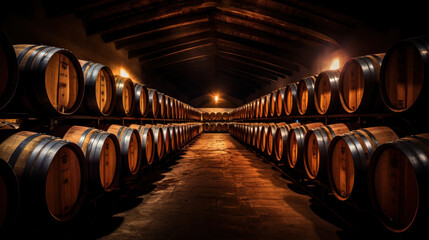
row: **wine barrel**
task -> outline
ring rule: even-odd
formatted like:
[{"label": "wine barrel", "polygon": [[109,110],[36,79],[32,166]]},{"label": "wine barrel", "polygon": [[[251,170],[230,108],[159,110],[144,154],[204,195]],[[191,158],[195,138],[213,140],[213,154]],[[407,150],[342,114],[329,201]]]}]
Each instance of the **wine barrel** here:
[{"label": "wine barrel", "polygon": [[172,114],[171,111],[170,103],[171,99],[168,95],[164,95],[165,97],[165,117],[166,119],[170,119]]},{"label": "wine barrel", "polygon": [[70,220],[77,214],[81,207],[86,189],[87,178],[85,162],[85,158],[81,150],[76,144],[51,136],[33,132],[26,131],[23,131],[12,134],[0,143],[0,158],[5,160],[13,169],[19,181],[19,184],[22,195],[22,204],[24,211],[35,211],[34,215],[39,219],[42,215],[58,222],[65,222]]},{"label": "wine barrel", "polygon": [[111,69],[107,66],[97,63],[89,61],[79,60],[84,75],[85,83],[84,99],[80,108],[79,111],[86,114],[106,116],[110,115],[113,111],[115,107],[116,98],[116,94],[115,79]]},{"label": "wine barrel", "polygon": [[210,127],[209,123],[204,123],[203,126],[204,132],[209,132]]},{"label": "wine barrel", "polygon": [[265,151],[268,156],[274,156],[275,152],[274,148],[275,144],[275,138],[278,126],[279,127],[285,125],[285,123],[269,123],[266,144],[266,151]]},{"label": "wine barrel", "polygon": [[141,160],[141,156],[142,148],[141,139],[138,131],[132,128],[119,125],[111,124],[103,125],[103,124],[98,126],[102,129],[115,135],[119,141],[121,160],[121,167],[123,175],[127,176],[131,175],[135,175],[139,174],[143,165]]},{"label": "wine barrel", "polygon": [[255,114],[255,119],[260,118],[261,101],[261,99],[260,98],[259,98],[255,100],[255,110],[254,108]]},{"label": "wine barrel", "polygon": [[222,113],[221,112],[217,112],[215,116],[215,120],[217,121],[221,121],[222,119]]},{"label": "wine barrel", "polygon": [[172,151],[176,151],[178,147],[177,141],[176,130],[175,132],[175,127],[172,123],[171,125],[170,123],[169,128],[171,140],[171,149]]},{"label": "wine barrel", "polygon": [[396,141],[383,144],[376,149],[371,159],[368,169],[368,180],[369,194],[374,210],[385,227],[391,231],[396,232],[403,232],[414,229],[426,228],[428,222],[427,207],[428,191],[427,185],[428,181],[429,141],[429,133],[409,136]]},{"label": "wine barrel", "polygon": [[222,115],[222,121],[228,121],[229,119],[229,113],[227,112],[223,112]]},{"label": "wine barrel", "polygon": [[350,59],[344,65],[341,71],[339,81],[339,92],[341,104],[344,110],[349,113],[365,112],[378,110],[382,107],[382,103],[379,86],[380,78],[380,72],[381,64],[385,54],[373,54]]},{"label": "wine barrel", "polygon": [[209,121],[210,117],[210,114],[208,112],[204,112],[203,115],[203,121]]},{"label": "wine barrel", "polygon": [[262,123],[262,130],[260,136],[260,146],[259,150],[264,153],[266,153],[266,149],[267,143],[268,133],[270,129],[269,126],[271,126],[267,123]]},{"label": "wine barrel", "polygon": [[276,113],[277,107],[277,90],[271,92],[269,97],[270,101],[270,107],[269,116],[273,117],[274,116],[278,113]]},{"label": "wine barrel", "polygon": [[388,50],[383,60],[380,72],[380,90],[383,101],[387,108],[394,112],[414,111],[418,112],[422,109],[425,109],[428,101],[428,84],[423,83],[428,82],[427,78],[429,67],[429,39],[426,37],[419,37],[400,41]]},{"label": "wine barrel", "polygon": [[148,117],[158,118],[159,112],[160,111],[159,108],[158,93],[155,89],[147,88],[148,90],[149,109],[148,113]]},{"label": "wine barrel", "polygon": [[158,92],[158,98],[159,114],[159,118],[164,118],[162,119],[166,118],[166,105],[165,94],[160,92]]},{"label": "wine barrel", "polygon": [[275,147],[274,145],[275,152],[275,156],[277,161],[282,161],[286,158],[287,146],[287,140],[291,129],[301,125],[299,122],[295,122],[297,123],[292,123],[288,124],[284,123],[279,123],[279,126],[276,131],[275,138]]},{"label": "wine barrel", "polygon": [[209,120],[211,121],[215,121],[216,117],[216,113],[215,112],[211,112],[209,115]]},{"label": "wine barrel", "polygon": [[263,116],[261,116],[266,118],[270,116],[271,102],[271,98],[270,100],[271,95],[269,94],[265,94],[267,95],[263,96],[265,99],[265,103],[263,111]]},{"label": "wine barrel", "polygon": [[316,122],[298,126],[294,128],[292,128],[288,136],[286,145],[288,162],[290,168],[296,168],[302,164],[303,160],[302,160],[304,148],[304,144],[305,136],[309,129],[310,130],[316,128],[322,127],[323,123]]},{"label": "wine barrel", "polygon": [[14,224],[17,218],[19,209],[20,196],[20,192],[18,180],[13,170],[7,162],[2,159],[0,159],[0,213],[0,234],[4,230],[6,230]]},{"label": "wine barrel", "polygon": [[306,133],[304,144],[304,164],[307,176],[311,179],[320,179],[326,177],[326,164],[329,146],[330,142],[335,136],[340,135],[346,133],[350,131],[349,127],[343,123],[339,123],[335,124],[327,125],[319,128],[311,129]]},{"label": "wine barrel", "polygon": [[285,102],[285,88],[281,88],[276,91],[276,105],[275,103],[276,112],[277,116],[281,116],[285,115],[285,110],[284,106]]},{"label": "wine barrel", "polygon": [[154,137],[152,129],[150,127],[142,126],[144,125],[130,124],[129,127],[137,130],[139,133],[141,141],[142,157],[144,157],[143,163],[141,163],[145,166],[147,165],[151,166],[154,162],[155,157],[156,153],[155,145],[154,141]]},{"label": "wine barrel", "polygon": [[148,92],[147,87],[143,85],[138,83],[134,83],[134,89],[135,101],[134,106],[135,104],[134,110],[134,114],[138,117],[145,117],[148,115],[149,109],[149,105]]},{"label": "wine barrel", "polygon": [[336,113],[338,110],[340,100],[339,97],[339,80],[340,70],[328,70],[322,72],[317,75],[317,80],[315,81],[314,92],[314,96],[315,106],[318,113],[324,115],[322,114]]},{"label": "wine barrel", "polygon": [[0,29],[0,71],[1,75],[0,76],[0,110],[2,109],[10,102],[14,95],[18,85],[18,68],[17,61],[13,46],[5,33]]},{"label": "wine barrel", "polygon": [[259,118],[263,118],[264,116],[265,107],[266,103],[266,99],[265,96],[264,96],[260,97],[260,99]]},{"label": "wine barrel", "polygon": [[86,159],[86,166],[88,170],[88,184],[89,192],[93,194],[97,194],[101,192],[111,192],[116,186],[120,176],[121,163],[120,148],[118,140],[116,136],[108,132],[92,128],[80,126],[72,126],[63,134],[61,134],[63,139],[75,143],[81,148]]},{"label": "wine barrel", "polygon": [[312,114],[316,112],[316,110],[314,102],[314,89],[316,79],[315,76],[309,76],[311,77],[306,77],[299,80],[297,87],[297,103],[298,113],[301,115],[305,115]]},{"label": "wine barrel", "polygon": [[160,127],[163,135],[164,140],[164,144],[165,154],[167,155],[171,153],[171,137],[169,129],[170,128],[168,125],[160,124],[156,125],[159,127]]},{"label": "wine barrel", "polygon": [[176,110],[176,100],[175,98],[171,98],[170,96],[170,102],[171,114],[171,118],[173,119],[177,119]]},{"label": "wine barrel", "polygon": [[297,84],[295,83],[290,83],[285,87],[284,108],[285,115],[289,116],[298,114],[297,91]]},{"label": "wine barrel", "polygon": [[115,78],[116,96],[115,111],[117,115],[122,116],[130,116],[133,114],[135,105],[135,95],[134,86],[132,81],[130,78],[126,78],[116,75]]},{"label": "wine barrel", "polygon": [[354,196],[358,199],[367,197],[367,169],[370,159],[377,147],[384,143],[398,139],[398,137],[394,131],[387,127],[382,126],[380,127],[373,127],[360,129],[352,131],[346,134],[340,135],[333,138],[330,144],[328,152],[327,171],[331,188],[336,198],[342,201],[346,201]]},{"label": "wine barrel", "polygon": [[165,143],[163,135],[162,130],[159,126],[153,125],[146,125],[146,127],[150,127],[152,129],[154,136],[154,140],[156,152],[155,157],[155,161],[159,161],[163,159],[165,152]]},{"label": "wine barrel", "polygon": [[84,78],[82,70],[78,60],[70,51],[60,48],[41,45],[14,45],[14,47],[17,58],[19,73],[19,83],[14,103],[10,109],[14,111],[28,111],[36,115],[46,114],[59,115],[57,114],[68,115],[73,114],[80,106],[82,102],[84,94]]}]

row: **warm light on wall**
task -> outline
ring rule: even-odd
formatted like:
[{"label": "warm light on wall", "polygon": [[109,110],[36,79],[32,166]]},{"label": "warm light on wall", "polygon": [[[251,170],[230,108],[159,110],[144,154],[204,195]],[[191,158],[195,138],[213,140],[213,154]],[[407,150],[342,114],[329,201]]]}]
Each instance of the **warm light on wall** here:
[{"label": "warm light on wall", "polygon": [[340,62],[339,58],[335,58],[332,62],[331,66],[330,64],[329,70],[338,70],[340,67]]},{"label": "warm light on wall", "polygon": [[126,78],[130,78],[130,76],[122,67],[120,70],[120,76]]},{"label": "warm light on wall", "polygon": [[219,97],[220,96],[216,95],[214,97],[215,102],[217,103],[219,101]]}]

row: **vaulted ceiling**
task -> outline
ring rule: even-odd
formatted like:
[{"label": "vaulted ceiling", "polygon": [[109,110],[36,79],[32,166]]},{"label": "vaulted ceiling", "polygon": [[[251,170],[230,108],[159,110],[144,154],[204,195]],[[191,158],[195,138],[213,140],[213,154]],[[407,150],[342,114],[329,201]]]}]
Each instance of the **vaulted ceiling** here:
[{"label": "vaulted ceiling", "polygon": [[99,34],[106,43],[114,43],[117,49],[125,49],[128,53],[128,57],[137,59],[146,69],[150,69],[158,78],[171,84],[190,99],[198,98],[209,94],[214,89],[221,89],[223,94],[232,98],[243,100],[258,89],[299,72],[304,68],[309,68],[313,64],[314,56],[328,49],[332,51],[341,48],[341,43],[346,35],[355,30],[359,22],[338,10],[326,3],[324,8],[318,5],[326,1],[277,0],[98,0],[91,1],[56,1],[65,7],[55,6],[55,1],[47,1],[52,13],[71,12],[81,19],[88,35]]}]

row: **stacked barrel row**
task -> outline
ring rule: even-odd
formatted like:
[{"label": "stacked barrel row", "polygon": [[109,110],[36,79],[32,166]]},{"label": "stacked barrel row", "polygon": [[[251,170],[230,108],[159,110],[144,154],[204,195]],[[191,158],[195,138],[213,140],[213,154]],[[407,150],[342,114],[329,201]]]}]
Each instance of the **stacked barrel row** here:
[{"label": "stacked barrel row", "polygon": [[53,220],[59,222],[66,222],[74,218],[79,211],[84,200],[116,190],[129,187],[122,184],[127,177],[142,178],[143,169],[165,161],[169,156],[183,147],[192,139],[202,132],[202,123],[183,123],[175,124],[141,125],[133,124],[127,126],[117,125],[100,125],[96,128],[81,126],[65,126],[55,129],[50,135],[29,131],[23,131],[4,125],[0,131],[0,207],[0,230],[9,227],[18,219],[32,218]]},{"label": "stacked barrel row", "polygon": [[77,59],[70,50],[61,48],[42,45],[26,45],[22,44],[12,45],[5,34],[0,31],[0,69],[2,73],[0,79],[0,110],[11,113],[17,112],[32,113],[38,115],[63,115],[80,114],[94,116],[127,116],[169,119],[201,120],[201,113],[194,108],[176,99],[154,89],[133,81],[129,78],[114,75],[111,69],[107,66],[99,63]]},{"label": "stacked barrel row", "polygon": [[429,166],[429,134],[422,134],[401,138],[389,127],[381,126],[362,128],[342,123],[326,125],[316,122],[304,124],[298,122],[290,123],[280,122],[282,123],[231,123],[229,128],[230,134],[258,151],[273,161],[279,163],[284,163],[287,169],[303,170],[307,178],[328,184],[337,199],[341,201],[355,201],[364,204],[369,201],[382,222],[388,229],[394,232],[403,232],[423,225],[429,221],[426,213],[427,197],[429,193],[427,189]]},{"label": "stacked barrel row", "polygon": [[390,48],[386,54],[374,54],[352,58],[344,64],[341,70],[327,70],[313,76],[308,76],[265,95],[232,111],[231,119],[255,119],[285,116],[320,115],[342,113],[377,113],[390,111],[395,112],[419,112],[427,101],[428,89],[427,84],[429,60],[429,38],[420,37],[401,41]]},{"label": "stacked barrel row", "polygon": [[205,112],[202,114],[203,120],[203,121],[207,122],[208,121],[229,121],[229,113],[227,112]]},{"label": "stacked barrel row", "polygon": [[204,122],[203,125],[203,131],[206,132],[215,132],[217,133],[226,132],[224,133],[228,132],[228,126],[229,126],[227,122]]}]

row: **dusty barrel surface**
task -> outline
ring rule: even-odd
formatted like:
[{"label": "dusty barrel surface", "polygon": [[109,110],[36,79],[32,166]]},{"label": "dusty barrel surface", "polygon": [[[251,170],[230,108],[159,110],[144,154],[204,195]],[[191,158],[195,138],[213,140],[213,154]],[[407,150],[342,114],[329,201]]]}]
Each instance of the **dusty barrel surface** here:
[{"label": "dusty barrel surface", "polygon": [[334,137],[338,135],[344,134],[350,131],[348,126],[343,123],[339,123],[335,124],[327,125],[319,128],[311,129],[306,133],[304,144],[304,164],[307,176],[311,179],[322,178],[326,177],[326,163],[328,155],[329,144]]},{"label": "dusty barrel surface", "polygon": [[344,201],[349,200],[353,195],[357,198],[363,198],[367,196],[367,169],[370,159],[377,147],[384,143],[398,139],[397,135],[393,130],[388,127],[381,126],[379,127],[374,127],[358,129],[342,135],[339,135],[333,138],[329,147],[328,153],[327,170],[329,182],[332,190],[337,199]]},{"label": "dusty barrel surface", "polygon": [[340,72],[337,70],[327,70],[329,71],[324,71],[318,74],[317,79],[315,83],[314,90],[314,102],[316,109],[319,114],[323,114],[336,113],[340,104],[339,93],[339,78]]},{"label": "dusty barrel surface", "polygon": [[81,148],[86,158],[88,173],[88,185],[90,193],[108,192],[112,191],[118,182],[120,174],[121,165],[119,143],[116,136],[108,132],[97,129],[81,126],[71,126],[62,138],[65,140],[73,142]]},{"label": "dusty barrel surface", "polygon": [[0,110],[6,106],[10,101],[14,95],[18,84],[18,68],[17,61],[15,53],[13,46],[7,36],[4,32],[0,30],[0,91]]},{"label": "dusty barrel surface", "polygon": [[403,232],[415,228],[426,228],[428,221],[426,206],[427,206],[428,192],[429,150],[429,133],[410,136],[392,142],[383,144],[375,151],[370,163],[368,171],[368,179],[369,193],[372,204],[376,212],[384,226],[391,231],[396,232]]},{"label": "dusty barrel surface", "polygon": [[85,82],[85,88],[84,99],[80,111],[90,114],[97,115],[107,116],[111,114],[115,108],[116,96],[115,78],[110,68],[102,64],[89,61],[79,60],[82,70],[84,74]]},{"label": "dusty barrel surface", "polygon": [[341,104],[344,110],[349,113],[374,111],[380,109],[382,106],[379,84],[380,80],[380,70],[384,54],[373,54],[350,59],[350,60],[345,63],[341,71],[339,81],[339,92]]},{"label": "dusty barrel surface", "polygon": [[134,86],[132,81],[130,78],[126,78],[119,76],[115,76],[116,98],[115,111],[117,115],[122,116],[131,116],[133,113],[135,105],[135,95]]},{"label": "dusty barrel surface", "polygon": [[302,79],[298,82],[297,89],[297,105],[298,111],[300,115],[306,115],[315,113],[316,111],[314,100],[315,83],[316,79],[315,76],[311,76]]},{"label": "dusty barrel surface", "polygon": [[154,137],[152,129],[143,125],[134,124],[130,124],[129,127],[137,130],[139,133],[141,141],[142,155],[142,157],[144,157],[143,165],[152,165],[154,162],[155,157],[156,153],[155,145],[154,141]]},{"label": "dusty barrel surface", "polygon": [[0,158],[0,221],[0,232],[3,230],[7,231],[7,228],[13,225],[18,215],[20,198],[20,192],[18,180],[13,170],[7,162]]},{"label": "dusty barrel surface", "polygon": [[142,148],[140,135],[136,129],[119,125],[111,124],[113,125],[100,125],[100,128],[115,135],[119,142],[119,146],[121,158],[121,169],[124,176],[129,175],[138,175],[143,165],[141,159],[141,148]]},{"label": "dusty barrel surface", "polygon": [[274,145],[275,152],[275,156],[277,161],[282,161],[286,159],[288,157],[286,156],[287,150],[287,140],[291,129],[297,127],[301,125],[301,123],[289,123],[291,124],[283,123],[279,123],[279,126],[276,131],[275,138],[275,147]]},{"label": "dusty barrel surface", "polygon": [[315,122],[317,123],[310,123],[292,128],[287,139],[286,147],[287,151],[287,156],[289,167],[294,168],[303,164],[303,159],[302,161],[303,156],[305,135],[306,135],[307,131],[315,128],[322,127],[324,123]]},{"label": "dusty barrel surface", "polygon": [[81,149],[75,144],[55,137],[38,133],[26,131],[21,131],[8,136],[5,140],[0,143],[0,158],[5,160],[13,169],[18,179],[22,195],[22,205],[25,211],[32,213],[36,212],[36,217],[45,216],[59,222],[65,222],[72,219],[79,211],[83,200],[86,187],[87,176],[86,172],[85,159]]},{"label": "dusty barrel surface", "polygon": [[428,81],[427,77],[429,69],[429,51],[429,39],[424,37],[420,37],[401,41],[396,44],[388,50],[383,60],[380,72],[380,92],[384,103],[387,108],[394,112],[417,111],[425,108],[428,101]]},{"label": "dusty barrel surface", "polygon": [[19,83],[13,107],[13,111],[20,110],[28,111],[35,114],[69,115],[74,113],[80,106],[82,102],[84,93],[84,78],[82,70],[78,60],[70,51],[60,48],[41,45],[14,45],[14,47],[17,58],[19,73]]},{"label": "dusty barrel surface", "polygon": [[145,117],[148,115],[149,109],[149,105],[148,92],[147,87],[143,85],[138,83],[134,83],[135,101],[134,106],[135,104],[134,113],[135,115],[139,117]]}]

